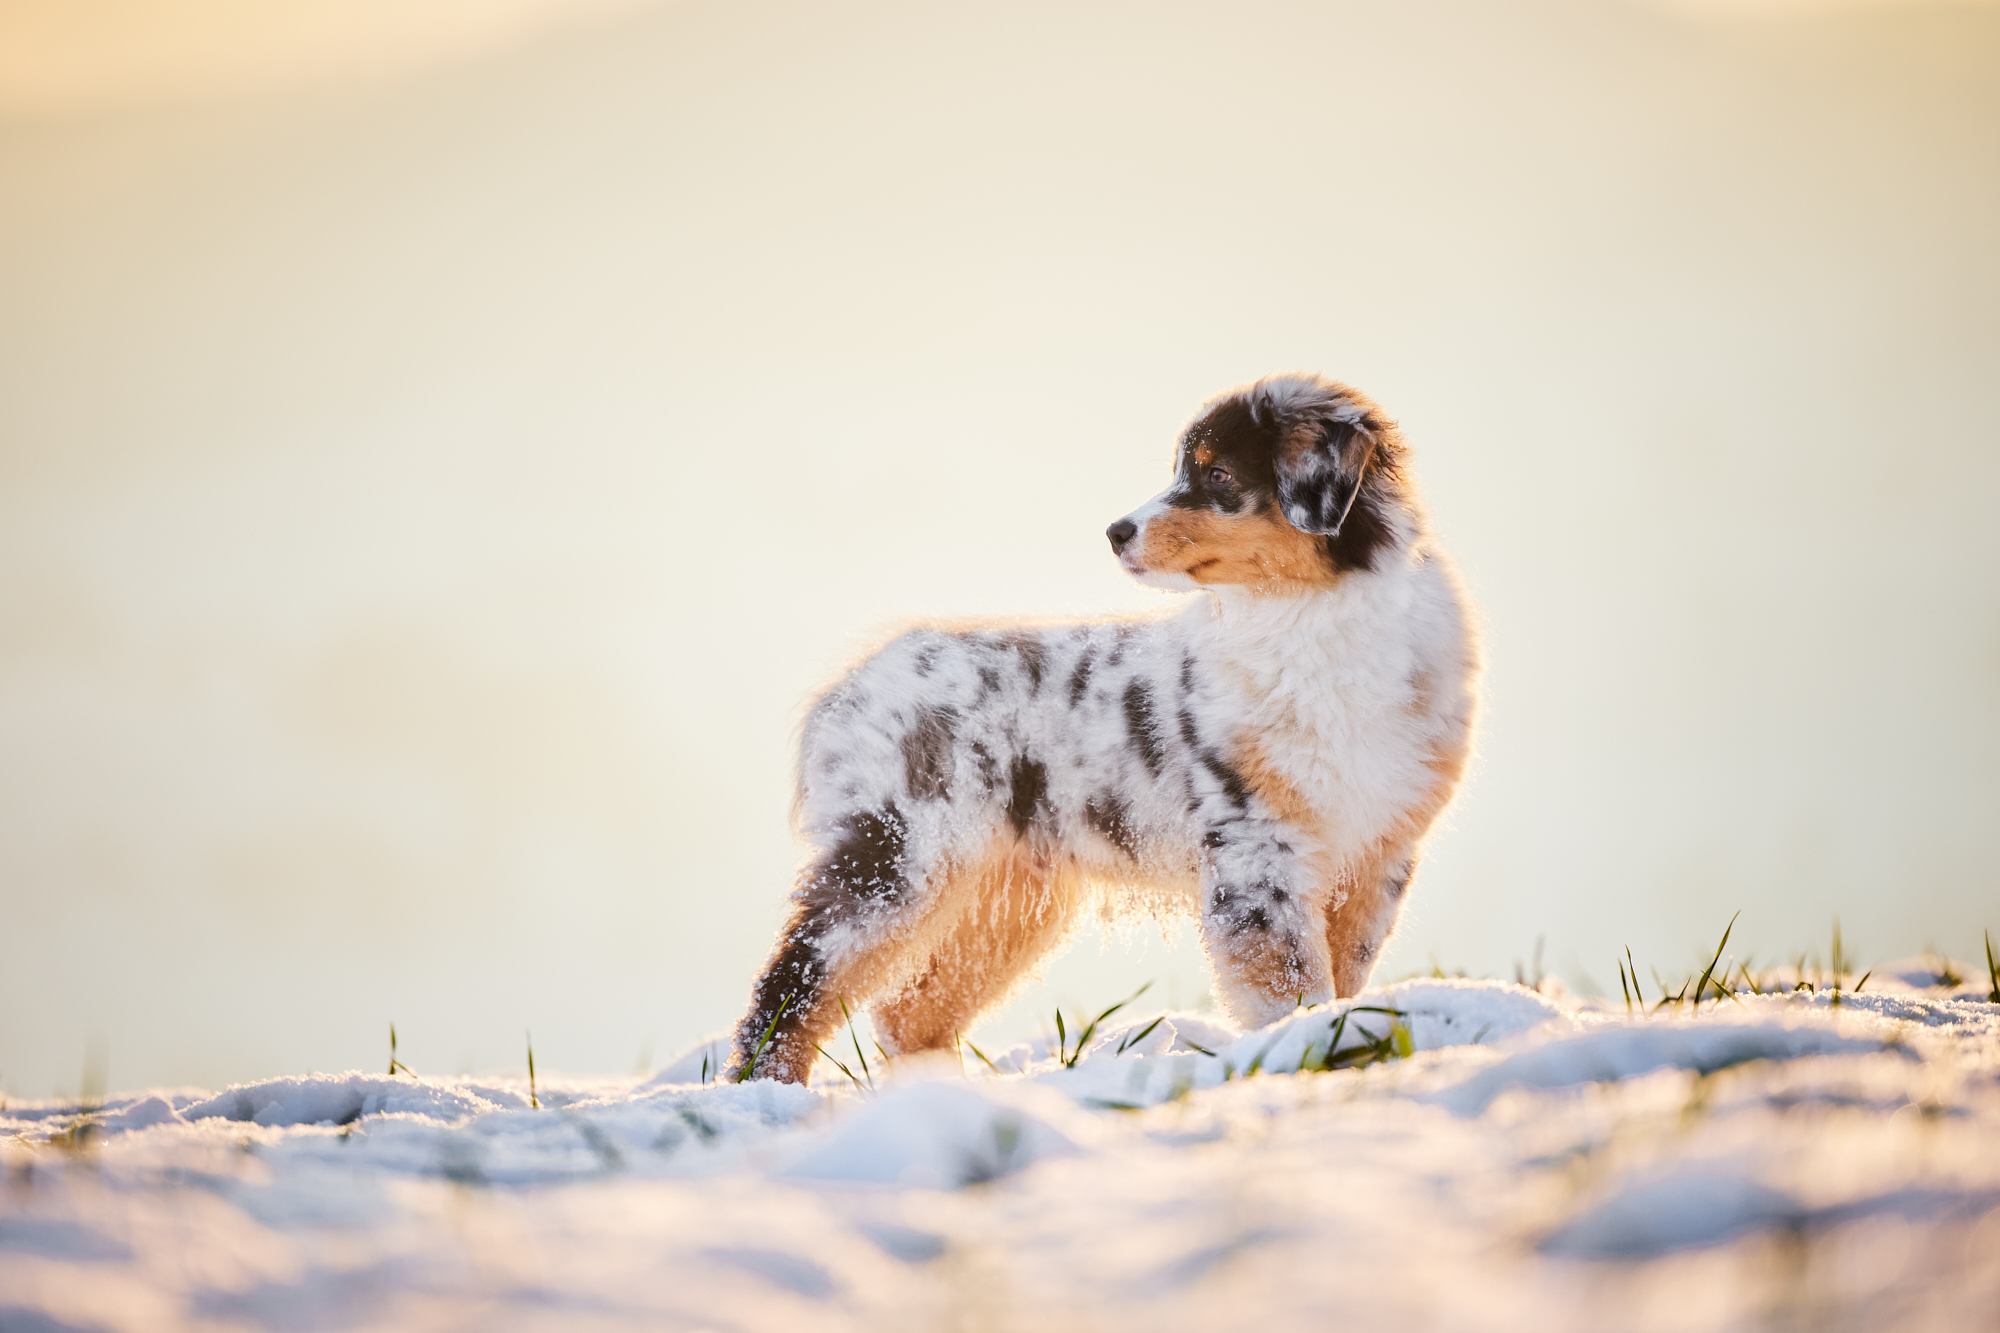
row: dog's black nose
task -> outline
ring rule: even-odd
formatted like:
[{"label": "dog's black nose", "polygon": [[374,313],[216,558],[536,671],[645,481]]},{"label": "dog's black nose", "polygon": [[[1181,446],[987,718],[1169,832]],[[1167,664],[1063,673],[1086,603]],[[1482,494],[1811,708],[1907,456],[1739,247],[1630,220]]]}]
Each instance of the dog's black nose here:
[{"label": "dog's black nose", "polygon": [[1120,553],[1138,532],[1137,525],[1128,519],[1120,519],[1107,529],[1106,533],[1115,554]]}]

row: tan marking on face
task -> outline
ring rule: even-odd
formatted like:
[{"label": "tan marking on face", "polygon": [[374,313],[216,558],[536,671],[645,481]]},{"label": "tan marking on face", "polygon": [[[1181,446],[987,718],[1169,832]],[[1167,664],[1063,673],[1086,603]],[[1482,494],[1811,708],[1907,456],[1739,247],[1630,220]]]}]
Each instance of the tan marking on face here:
[{"label": "tan marking on face", "polygon": [[1208,510],[1170,509],[1146,522],[1140,550],[1141,563],[1155,571],[1185,573],[1197,583],[1240,585],[1261,593],[1283,593],[1330,586],[1339,579],[1322,542],[1293,528],[1272,505],[1259,511],[1231,516]]},{"label": "tan marking on face", "polygon": [[1195,447],[1193,457],[1196,464],[1203,468],[1210,466],[1214,459],[1214,450],[1210,445],[1202,444]]}]

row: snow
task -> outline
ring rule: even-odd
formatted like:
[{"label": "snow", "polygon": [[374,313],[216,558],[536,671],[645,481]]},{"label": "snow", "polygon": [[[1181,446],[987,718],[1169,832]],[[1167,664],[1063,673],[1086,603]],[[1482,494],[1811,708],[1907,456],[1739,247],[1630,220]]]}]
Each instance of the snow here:
[{"label": "snow", "polygon": [[2000,1008],[1913,965],[1879,972],[1862,994],[1755,995],[1651,1014],[1495,982],[1411,980],[1239,1034],[1206,1015],[1141,1013],[1091,1035],[1082,1054],[1036,1042],[974,1055],[873,1062],[860,1087],[823,1063],[815,1088],[715,1080],[720,1052],[707,1042],[651,1079],[544,1079],[532,1107],[525,1077],[424,1079],[353,1073],[279,1078],[219,1092],[166,1088],[108,1099],[81,1118],[75,1105],[15,1103],[0,1113],[0,1329],[1026,1329],[1395,1328],[1399,1329],[1990,1328],[2000,1307]]}]

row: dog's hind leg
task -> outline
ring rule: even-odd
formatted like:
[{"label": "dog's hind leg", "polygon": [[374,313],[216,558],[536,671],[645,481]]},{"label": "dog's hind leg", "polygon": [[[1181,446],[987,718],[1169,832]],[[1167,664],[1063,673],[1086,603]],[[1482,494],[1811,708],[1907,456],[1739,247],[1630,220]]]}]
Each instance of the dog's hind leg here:
[{"label": "dog's hind leg", "polygon": [[1346,902],[1327,913],[1326,933],[1336,996],[1349,1000],[1365,987],[1389,934],[1393,931],[1417,865],[1417,847],[1412,843],[1389,848],[1361,863],[1351,878]]},{"label": "dog's hind leg", "polygon": [[1022,857],[1005,854],[959,872],[947,892],[955,919],[930,952],[927,964],[904,989],[879,1001],[872,1014],[888,1048],[898,1054],[949,1047],[984,1012],[996,1005],[1074,929],[1080,899],[1072,877],[1064,870],[1035,867]]},{"label": "dog's hind leg", "polygon": [[842,820],[838,838],[802,874],[787,922],[753,989],[751,1007],[736,1029],[730,1073],[805,1083],[818,1056],[815,1049],[840,1023],[840,1003],[862,1004],[894,979],[921,939],[924,914],[934,899],[909,864],[905,822],[893,802],[876,811],[857,812]]}]

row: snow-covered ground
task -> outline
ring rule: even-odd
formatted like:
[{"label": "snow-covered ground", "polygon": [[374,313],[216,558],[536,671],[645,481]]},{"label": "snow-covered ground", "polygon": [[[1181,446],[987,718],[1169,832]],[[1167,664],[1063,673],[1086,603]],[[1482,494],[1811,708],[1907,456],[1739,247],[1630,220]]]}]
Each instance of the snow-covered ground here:
[{"label": "snow-covered ground", "polygon": [[649,1080],[543,1079],[534,1110],[525,1079],[310,1076],[207,1092],[167,1090],[107,1099],[81,1128],[76,1106],[16,1103],[0,1113],[0,1331],[236,1329],[862,1330],[1389,1329],[2000,1329],[2000,1008],[1972,986],[1942,988],[1914,965],[1871,980],[1860,995],[1751,995],[1642,1016],[1495,982],[1420,979],[1369,991],[1342,1023],[1343,1006],[1305,1010],[1266,1030],[1239,1035],[1202,1016],[1144,1014],[1096,1034],[1072,1067],[1040,1046],[884,1067],[871,1050],[872,1090],[823,1064],[815,1088],[702,1082],[703,1048]]}]

